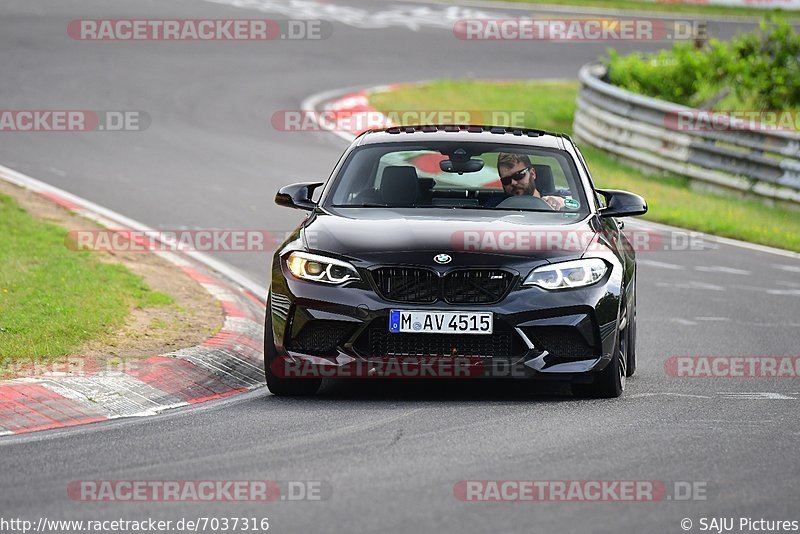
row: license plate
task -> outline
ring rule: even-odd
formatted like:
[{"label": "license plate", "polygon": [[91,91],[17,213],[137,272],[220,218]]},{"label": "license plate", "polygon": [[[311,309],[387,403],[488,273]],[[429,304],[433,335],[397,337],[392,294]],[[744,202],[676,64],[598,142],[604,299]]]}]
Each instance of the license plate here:
[{"label": "license plate", "polygon": [[389,331],[393,333],[446,333],[469,334],[491,334],[493,330],[493,314],[489,312],[457,312],[390,310]]}]

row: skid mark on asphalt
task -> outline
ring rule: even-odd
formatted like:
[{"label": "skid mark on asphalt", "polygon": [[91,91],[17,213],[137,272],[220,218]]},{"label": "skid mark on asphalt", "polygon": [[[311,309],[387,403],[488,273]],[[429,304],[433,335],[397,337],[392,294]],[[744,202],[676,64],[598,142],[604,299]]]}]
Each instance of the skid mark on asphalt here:
[{"label": "skid mark on asphalt", "polygon": [[[532,412],[529,411],[530,406],[511,406],[507,404],[503,404],[496,407],[501,411],[492,412],[484,418],[469,422],[444,425],[438,425],[434,430],[416,430],[404,433],[404,439],[411,440],[430,439],[432,442],[434,437],[452,433],[463,433],[468,430],[475,434],[480,433],[487,424],[495,425],[502,427],[515,424],[521,414],[528,415]],[[542,417],[553,414],[549,406],[541,411],[533,410],[538,414],[542,414]],[[485,408],[487,404],[481,403],[480,406]],[[575,400],[569,399],[568,402]]]},{"label": "skid mark on asphalt", "polygon": [[678,289],[699,290],[714,291],[721,292],[727,290],[722,286],[696,281],[691,281],[687,282],[677,282],[673,283],[667,282],[656,282],[655,286],[661,287]]},{"label": "skid mark on asphalt", "polygon": [[700,272],[712,273],[716,273],[731,274],[747,276],[752,275],[751,271],[740,269],[722,266],[697,266],[693,269]]},{"label": "skid mark on asphalt", "polygon": [[640,259],[636,262],[640,265],[657,268],[671,270],[684,270],[687,268],[681,265],[664,262],[657,261],[653,260]]},{"label": "skid mark on asphalt", "polygon": [[794,265],[776,264],[772,264],[772,267],[779,270],[795,273],[800,273],[800,266]]},{"label": "skid mark on asphalt", "polygon": [[[733,284],[730,289],[738,289],[750,291],[755,291],[769,295],[784,296],[800,296],[800,289],[784,289],[764,288],[737,284]],[[775,282],[779,285],[788,285],[791,287],[798,285],[791,282]]]},{"label": "skid mark on asphalt", "polygon": [[686,394],[669,392],[663,393],[654,393],[643,393],[630,395],[626,395],[624,398],[630,399],[660,396],[688,397],[691,398],[702,398],[707,399],[712,397],[702,395]]},{"label": "skid mark on asphalt", "polygon": [[800,289],[768,289],[767,293],[772,295],[791,296],[800,296]]},{"label": "skid mark on asphalt", "polygon": [[374,420],[366,421],[349,425],[331,430],[322,431],[314,434],[301,436],[294,438],[282,440],[280,443],[268,444],[259,450],[277,450],[294,447],[304,446],[315,443],[326,442],[351,434],[357,434],[370,430],[407,418],[423,411],[425,408],[414,408],[416,409],[406,410],[401,413],[393,414]]},{"label": "skid mark on asphalt", "polygon": [[754,321],[742,321],[725,317],[705,316],[698,316],[690,319],[682,318],[653,316],[655,317],[640,317],[636,320],[642,323],[656,323],[660,324],[666,321],[684,326],[697,326],[702,322],[708,326],[708,323],[725,323],[724,326],[735,325],[739,326],[778,329],[800,328],[800,323],[792,322],[769,322],[769,323]]},{"label": "skid mark on asphalt", "polygon": [[696,326],[703,322],[708,326],[708,323],[725,323],[724,326],[735,325],[740,326],[776,329],[800,328],[800,323],[792,322],[785,323],[783,322],[772,322],[768,323],[755,321],[742,321],[724,317],[704,316],[698,316],[691,319],[671,317],[661,317],[656,316],[652,317],[641,317],[637,318],[637,322],[648,323],[662,323],[666,321],[684,326]]},{"label": "skid mark on asphalt", "polygon": [[706,425],[711,424],[732,424],[751,425],[760,426],[766,424],[780,423],[777,421],[768,419],[748,420],[739,420],[717,419],[686,419],[686,423]]},{"label": "skid mark on asphalt", "polygon": [[743,400],[798,400],[797,396],[789,396],[797,393],[788,394],[773,392],[716,392],[713,396],[705,395],[688,394],[672,392],[651,392],[649,393],[642,393],[629,395],[625,395],[622,399],[630,399],[665,396],[710,399]]},{"label": "skid mark on asphalt", "polygon": [[696,322],[691,320],[680,318],[669,318],[670,322],[672,322],[685,326],[695,326],[700,324]]},{"label": "skid mark on asphalt", "polygon": [[[329,444],[336,443],[336,439],[355,434],[358,438],[358,447],[362,448],[371,444],[376,446],[384,444],[392,438],[371,439],[366,433],[367,432],[423,412],[425,408],[416,408],[411,410],[397,409],[402,413],[394,413],[375,420],[365,421],[318,432],[313,434],[304,434],[293,437],[282,438],[278,441],[270,442],[260,439],[257,445],[259,453],[274,452],[292,448],[292,458],[299,458],[303,456],[303,450],[312,450],[312,457],[316,455],[321,448],[317,446],[321,443],[325,445],[325,454],[329,455],[336,450],[346,451],[352,449],[352,445],[341,445],[334,448],[327,448]],[[170,460],[169,465],[170,469],[179,469],[183,466],[190,466],[195,464],[199,461],[211,461],[219,454],[224,454],[227,461],[235,462],[240,458],[244,461],[250,458],[252,453],[252,448],[248,446],[240,449],[227,447],[219,451],[206,451],[206,454],[196,455],[179,460]]]},{"label": "skid mark on asphalt", "polygon": [[718,392],[717,395],[723,396],[723,398],[739,400],[796,400],[796,398],[776,392]]}]

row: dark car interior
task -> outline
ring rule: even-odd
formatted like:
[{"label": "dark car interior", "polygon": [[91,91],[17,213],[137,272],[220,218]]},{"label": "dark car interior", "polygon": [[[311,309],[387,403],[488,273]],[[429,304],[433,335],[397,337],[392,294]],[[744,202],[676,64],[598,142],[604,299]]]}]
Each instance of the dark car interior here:
[{"label": "dark car interior", "polygon": [[[389,166],[384,168],[380,182],[380,190],[373,187],[366,188],[357,193],[353,199],[353,204],[379,204],[452,207],[457,206],[483,206],[492,197],[504,198],[508,195],[500,188],[435,188],[436,182],[434,178],[425,177],[419,178],[416,167],[410,166]],[[533,164],[536,174],[536,188],[542,196],[557,194],[551,167],[543,164]]]},{"label": "dark car interior", "polygon": [[[500,183],[496,164],[499,153],[517,151],[516,147],[480,144],[474,145],[455,144],[442,146],[386,146],[368,147],[354,152],[337,178],[330,197],[331,205],[337,207],[425,207],[530,210],[550,210],[548,204],[535,196],[511,199]],[[537,152],[524,152],[535,171],[534,185],[540,196],[581,197],[581,188],[576,186],[574,164],[569,156],[554,150],[541,150]]]}]

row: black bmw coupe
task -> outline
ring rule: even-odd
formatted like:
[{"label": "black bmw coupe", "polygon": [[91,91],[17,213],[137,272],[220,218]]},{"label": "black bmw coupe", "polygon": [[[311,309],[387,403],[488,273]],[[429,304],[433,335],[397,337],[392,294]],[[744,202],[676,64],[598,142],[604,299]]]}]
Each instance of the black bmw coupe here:
[{"label": "black bmw coupe", "polygon": [[365,132],[352,142],[326,182],[299,183],[282,187],[275,198],[277,204],[309,211],[308,216],[274,254],[265,326],[265,370],[268,389],[278,395],[313,395],[325,377],[500,377],[569,381],[574,395],[585,397],[619,397],[636,366],[636,265],[634,251],[617,218],[646,213],[646,202],[634,193],[596,188],[581,153],[568,136],[537,130],[482,126],[418,126]]}]

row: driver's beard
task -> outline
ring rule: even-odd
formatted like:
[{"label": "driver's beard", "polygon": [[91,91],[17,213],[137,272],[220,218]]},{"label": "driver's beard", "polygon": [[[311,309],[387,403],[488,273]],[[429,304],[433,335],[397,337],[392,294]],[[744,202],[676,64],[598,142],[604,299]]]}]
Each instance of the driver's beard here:
[{"label": "driver's beard", "polygon": [[512,191],[512,196],[534,195],[535,191],[535,186],[530,180],[525,188],[514,187]]}]

